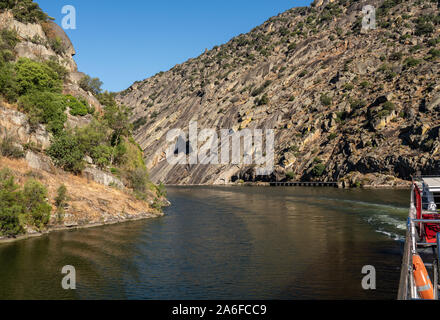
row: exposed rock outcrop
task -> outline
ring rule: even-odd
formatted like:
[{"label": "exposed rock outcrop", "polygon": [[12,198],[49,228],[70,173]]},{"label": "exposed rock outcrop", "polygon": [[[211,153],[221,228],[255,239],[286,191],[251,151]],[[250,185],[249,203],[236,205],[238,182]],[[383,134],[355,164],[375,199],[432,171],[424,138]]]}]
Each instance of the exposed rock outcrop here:
[{"label": "exposed rock outcrop", "polygon": [[[17,44],[16,48],[17,56],[29,58],[35,60],[47,60],[53,58],[66,67],[71,72],[77,71],[77,66],[73,58],[76,52],[70,40],[63,30],[58,25],[51,21],[45,22],[41,24],[37,23],[23,23],[16,20],[11,12],[7,11],[0,14],[0,28],[6,28],[10,30],[16,30],[21,41]],[[63,52],[55,52],[50,45],[51,40],[54,40],[58,38],[61,41]]]},{"label": "exposed rock outcrop", "polygon": [[23,145],[31,145],[42,150],[47,149],[51,143],[51,136],[42,125],[37,125],[34,129],[30,125],[26,115],[18,111],[0,105],[0,138],[3,138],[7,135],[14,137],[19,142]]},{"label": "exposed rock outcrop", "polygon": [[[10,11],[0,12],[0,29],[15,30],[20,40],[15,49],[17,59],[22,58],[27,58],[38,61],[53,59],[66,68],[68,72],[68,78],[64,85],[64,93],[85,99],[89,104],[99,111],[103,109],[99,102],[92,94],[81,89],[78,84],[85,74],[78,71],[77,65],[74,59],[76,52],[74,47],[71,41],[63,29],[55,23],[51,21],[39,23],[23,23],[15,20],[13,15]],[[53,42],[59,42],[57,52],[53,47]]]},{"label": "exposed rock outcrop", "polygon": [[[69,200],[61,221],[55,211],[56,205],[53,203],[54,210],[47,230],[51,230],[61,228],[74,228],[76,227],[109,224],[131,220],[159,217],[164,214],[147,205],[145,201],[138,200],[134,197],[115,188],[105,186],[79,176],[70,175],[60,171],[49,171],[35,169],[30,166],[26,160],[14,160],[0,157],[0,168],[7,167],[15,174],[17,183],[21,184],[32,176],[36,176],[48,187],[49,195],[49,199],[54,199],[57,194],[57,190],[61,185],[65,185],[68,191]],[[149,202],[153,203],[153,198]],[[0,241],[5,240],[0,237]]]},{"label": "exposed rock outcrop", "polygon": [[[47,152],[53,140],[53,136],[46,129],[44,125],[29,121],[28,115],[21,112],[20,100],[11,106],[0,97],[0,169],[10,169],[16,183],[22,187],[30,178],[41,182],[48,190],[47,200],[52,207],[49,224],[44,223],[44,227],[23,223],[23,238],[55,229],[110,224],[129,220],[158,217],[163,215],[159,207],[167,202],[163,194],[153,188],[146,190],[142,194],[142,200],[137,199],[124,185],[120,180],[109,172],[97,169],[90,157],[86,157],[85,162],[86,168],[82,175],[75,175],[65,172],[59,167],[55,167]],[[62,29],[51,21],[24,24],[16,20],[10,11],[0,12],[0,29],[15,30],[18,36],[18,42],[13,51],[16,59],[24,57],[39,61],[54,60],[67,69],[67,78],[64,82],[64,93],[84,99],[99,112],[103,107],[92,94],[81,89],[78,84],[84,74],[80,73],[73,58],[75,51],[71,42]],[[92,115],[72,116],[69,111],[70,107],[66,107],[67,120],[65,126],[70,128],[87,125],[92,120]],[[60,204],[55,200],[58,195],[58,188],[64,185],[66,189],[65,205],[59,209]],[[12,240],[1,229],[0,242]],[[13,33],[9,32],[4,34],[12,37]]]},{"label": "exposed rock outcrop", "polygon": [[[440,157],[438,152],[439,136],[429,130],[418,130],[424,125],[434,128],[440,124],[438,97],[440,93],[439,58],[429,56],[437,51],[440,34],[438,5],[430,1],[387,1],[386,7],[383,0],[361,1],[342,0],[330,1],[318,0],[313,7],[295,8],[270,19],[255,29],[180,65],[133,85],[118,95],[119,101],[133,108],[136,137],[144,152],[153,180],[173,184],[206,184],[229,183],[237,180],[254,181],[285,180],[291,179],[335,181],[343,179],[352,172],[382,176],[407,179],[417,171],[428,173],[439,167]],[[164,158],[169,144],[166,137],[170,129],[179,128],[187,133],[190,121],[198,121],[199,129],[227,129],[237,132],[244,129],[275,129],[275,170],[271,176],[257,176],[254,165],[189,165],[171,164]],[[367,4],[377,7],[377,29],[362,32],[362,7]]]},{"label": "exposed rock outcrop", "polygon": [[88,179],[92,180],[100,184],[107,186],[114,186],[121,189],[125,186],[122,182],[122,181],[110,174],[96,168],[91,167],[87,167],[83,172],[83,175]]},{"label": "exposed rock outcrop", "polygon": [[28,150],[26,153],[25,158],[26,162],[28,163],[29,167],[33,169],[45,171],[51,173],[55,172],[55,167],[54,167],[50,158],[40,153],[36,153],[32,151]]}]

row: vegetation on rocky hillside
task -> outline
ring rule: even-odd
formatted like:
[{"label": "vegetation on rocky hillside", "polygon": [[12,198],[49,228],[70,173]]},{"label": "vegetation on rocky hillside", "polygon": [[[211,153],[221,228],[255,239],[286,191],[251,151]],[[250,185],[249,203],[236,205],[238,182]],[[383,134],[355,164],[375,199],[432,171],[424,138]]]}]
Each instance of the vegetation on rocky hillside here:
[{"label": "vegetation on rocky hillside", "polygon": [[[137,83],[119,95],[118,100],[134,109],[133,123],[136,129],[136,139],[144,148],[152,179],[169,183],[222,183],[237,180],[253,181],[314,180],[339,181],[347,180],[347,185],[359,185],[352,179],[360,179],[369,174],[375,175],[375,181],[362,181],[362,184],[394,184],[394,177],[408,179],[419,170],[426,174],[438,172],[440,168],[440,143],[438,134],[440,122],[440,83],[439,72],[440,16],[437,0],[373,0],[368,2],[353,0],[315,1],[313,6],[292,9],[270,19],[260,26],[169,70]],[[276,135],[276,168],[272,176],[255,176],[255,166],[237,166],[229,165],[204,167],[197,165],[188,168],[177,165],[167,165],[162,156],[167,147],[166,134],[169,128],[187,128],[191,120],[198,120],[199,128],[209,128],[238,130],[260,128],[274,128]],[[362,8],[366,3],[377,8],[377,29],[362,31]]]},{"label": "vegetation on rocky hillside", "polygon": [[[0,73],[1,93],[4,99],[11,103],[18,102],[19,109],[28,115],[30,124],[35,127],[40,124],[44,124],[53,135],[53,143],[48,153],[56,164],[65,170],[76,173],[81,173],[85,166],[85,157],[89,156],[100,169],[113,170],[134,189],[137,196],[142,197],[142,191],[153,186],[149,181],[141,151],[131,136],[132,126],[129,121],[130,112],[125,106],[117,104],[114,99],[114,94],[102,91],[101,87],[102,83],[99,79],[87,76],[79,83],[87,90],[93,93],[104,107],[103,113],[97,113],[85,100],[69,95],[62,94],[64,68],[53,60],[38,62],[23,57],[14,63],[12,52],[18,41],[13,31],[3,30],[1,34],[1,45],[0,56],[5,58],[0,61]],[[89,114],[93,115],[93,119],[88,125],[73,129],[66,127],[67,111],[73,116],[85,116]],[[139,186],[139,177],[143,173],[143,187]],[[133,175],[137,177],[136,182],[132,180]]]},{"label": "vegetation on rocky hillside", "polygon": [[[46,44],[42,39],[25,39],[7,26],[0,26],[0,102],[4,102],[27,115],[30,132],[46,130],[50,133],[51,145],[43,150],[51,158],[53,163],[65,171],[79,175],[87,167],[97,167],[106,174],[115,176],[119,179],[113,187],[122,188],[139,199],[151,201],[151,196],[156,195],[156,199],[160,198],[163,190],[150,182],[144,161],[142,152],[132,136],[132,126],[129,120],[130,112],[128,108],[115,102],[115,94],[101,91],[102,82],[98,78],[84,77],[77,86],[76,93],[65,94],[66,87],[71,88],[72,84],[68,74],[76,68],[68,69],[59,63],[64,63],[65,44],[60,37],[56,37],[56,29],[52,26],[49,31],[53,33]],[[28,229],[42,230],[48,222],[52,208],[47,202],[47,190],[35,178],[24,183],[22,191],[15,183],[11,171],[2,171],[0,179],[5,181],[0,190],[1,196],[7,200],[4,207],[0,205],[0,237],[23,233]],[[50,24],[46,22],[48,18],[32,0],[14,1],[0,1],[0,11],[11,10],[16,20],[26,23],[39,23],[47,35]],[[16,140],[17,138],[2,131],[0,142],[0,156],[16,159],[24,157],[29,149],[43,155],[41,147],[31,144],[23,145]],[[16,46],[21,41],[28,41],[51,48],[57,55],[46,59],[31,59],[18,56]],[[67,200],[65,188],[60,188],[55,200],[57,218],[62,218]],[[89,100],[96,101],[98,110],[90,104]],[[85,90],[80,92],[80,86]],[[46,157],[47,162],[52,162]],[[92,100],[90,93],[94,95]]]},{"label": "vegetation on rocky hillside", "polygon": [[0,170],[0,236],[14,236],[25,232],[25,228],[33,228],[38,231],[45,227],[49,221],[50,215],[52,209],[51,205],[47,202],[47,189],[40,183],[33,179],[28,179],[22,189],[15,183],[13,173],[7,169]]},{"label": "vegetation on rocky hillside", "polygon": [[11,10],[13,14],[15,19],[21,22],[26,23],[35,23],[45,21],[49,18],[46,13],[44,13],[37,3],[33,2],[33,0],[2,0],[0,3],[0,11],[7,10],[7,9]]}]

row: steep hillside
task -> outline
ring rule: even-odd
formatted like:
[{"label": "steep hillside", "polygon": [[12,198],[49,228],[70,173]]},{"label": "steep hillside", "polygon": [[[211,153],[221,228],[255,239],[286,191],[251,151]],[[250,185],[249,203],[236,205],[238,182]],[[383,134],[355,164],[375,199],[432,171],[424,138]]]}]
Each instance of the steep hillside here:
[{"label": "steep hillside", "polygon": [[[171,184],[220,184],[238,181],[277,181],[300,180],[344,181],[351,186],[400,184],[418,171],[427,174],[440,172],[439,138],[440,120],[440,88],[439,65],[440,23],[438,2],[431,0],[345,0],[325,1],[319,0],[310,7],[295,8],[270,19],[247,34],[243,34],[168,71],[134,84],[116,98],[133,109],[136,141],[141,145],[153,180]],[[198,121],[198,128],[232,129],[235,133],[246,128],[275,129],[276,171],[270,176],[257,176],[254,165],[171,165],[166,159],[165,152],[169,145],[166,140],[167,131],[176,127],[187,131],[191,121]],[[368,4],[377,8],[377,30],[362,30],[362,7]]]},{"label": "steep hillside", "polygon": [[[26,224],[23,233],[30,235],[60,229],[96,226],[134,220],[163,216],[163,213],[142,201],[118,189],[103,185],[85,177],[69,174],[55,168],[48,162],[43,165],[44,169],[35,169],[35,162],[30,162],[29,154],[26,159],[12,159],[0,156],[0,168],[9,168],[18,186],[22,186],[29,182],[36,180],[46,186],[48,202],[51,209],[50,216],[46,226],[39,228],[31,224]],[[57,203],[60,185],[67,189],[66,198],[61,208]],[[10,234],[1,232],[0,237],[0,242]],[[21,235],[19,233],[12,236]],[[153,201],[153,195],[150,200]]]},{"label": "steep hillside", "polygon": [[101,90],[101,82],[78,71],[74,58],[75,51],[67,35],[31,0],[10,0],[0,2],[0,239],[43,233],[54,229],[105,224],[163,215],[161,207],[168,204],[165,198],[165,189],[150,182],[140,148],[134,141],[127,108],[116,103],[113,94]]},{"label": "steep hillside", "polygon": [[[55,61],[65,68],[67,71],[64,87],[64,92],[86,99],[92,105],[98,109],[102,108],[99,101],[92,95],[79,87],[78,83],[86,75],[78,70],[76,63],[73,58],[76,52],[70,40],[62,28],[52,21],[44,16],[39,18],[41,21],[32,16],[24,16],[20,14],[20,10],[0,10],[0,28],[3,30],[11,30],[15,31],[18,38],[18,42],[14,48],[14,55],[18,58],[28,58],[37,61]],[[27,13],[32,10],[23,8],[23,11]],[[23,1],[23,4],[27,2],[32,3],[32,1]],[[10,7],[15,8],[12,4]]]}]

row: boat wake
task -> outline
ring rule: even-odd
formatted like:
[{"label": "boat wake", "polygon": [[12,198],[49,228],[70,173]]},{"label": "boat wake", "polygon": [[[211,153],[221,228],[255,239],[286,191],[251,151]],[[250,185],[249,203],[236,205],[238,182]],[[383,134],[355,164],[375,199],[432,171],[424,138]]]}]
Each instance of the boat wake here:
[{"label": "boat wake", "polygon": [[388,204],[378,203],[347,199],[327,199],[327,200],[346,203],[348,205],[345,209],[350,211],[354,210],[362,216],[363,220],[373,227],[376,232],[385,235],[395,241],[405,241],[406,222],[405,218],[407,214],[408,210],[407,208]]},{"label": "boat wake", "polygon": [[385,231],[381,230],[376,230],[377,233],[383,234],[396,241],[402,242],[405,241],[405,237],[401,235]]},{"label": "boat wake", "polygon": [[399,241],[404,241],[405,238],[406,222],[402,220],[395,218],[385,214],[371,216],[365,219],[368,224],[372,225],[376,232],[383,234],[394,240]]},{"label": "boat wake", "polygon": [[378,208],[388,211],[393,211],[397,213],[402,213],[407,214],[408,210],[409,209],[405,207],[401,207],[393,205],[380,203],[369,202],[357,200],[342,199],[321,197],[320,199],[327,201],[331,201],[347,203],[357,206],[368,207],[373,208],[371,207]]},{"label": "boat wake", "polygon": [[406,230],[406,225],[405,221],[402,221],[387,215],[379,215],[371,217],[370,217],[368,222],[371,223],[377,223],[390,225],[400,230]]},{"label": "boat wake", "polygon": [[406,223],[406,219],[408,212],[408,208],[402,206],[390,204],[365,201],[332,197],[315,197],[309,196],[294,197],[290,196],[288,200],[295,202],[302,203],[306,202],[309,206],[317,206],[357,215],[374,229],[375,232],[385,235],[390,238],[397,241],[402,241],[405,239]]},{"label": "boat wake", "polygon": [[[327,205],[333,202],[339,206],[339,210],[349,211],[361,215],[362,219],[372,226],[376,232],[384,235],[396,241],[405,241],[406,221],[405,217],[407,216],[408,208],[388,204],[348,199],[340,199],[324,197],[320,197]],[[340,203],[345,203],[346,205],[342,208],[340,207]]]}]

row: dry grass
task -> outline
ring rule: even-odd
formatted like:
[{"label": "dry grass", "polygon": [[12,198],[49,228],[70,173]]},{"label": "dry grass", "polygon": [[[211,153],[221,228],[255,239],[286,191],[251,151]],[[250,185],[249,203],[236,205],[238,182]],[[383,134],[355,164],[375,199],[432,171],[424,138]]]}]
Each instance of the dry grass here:
[{"label": "dry grass", "polygon": [[[120,190],[114,188],[101,185],[82,177],[66,173],[60,170],[56,169],[51,173],[40,170],[35,170],[30,168],[25,160],[16,160],[0,157],[0,169],[7,167],[13,171],[18,184],[23,185],[26,181],[32,177],[36,177],[47,187],[49,195],[49,201],[54,206],[52,224],[56,222],[54,199],[57,193],[57,189],[64,184],[67,188],[69,208],[66,211],[64,223],[68,225],[103,223],[111,221],[121,221],[127,219],[127,215],[132,217],[141,216],[150,213],[154,214],[158,212],[149,206],[147,202],[141,201],[130,195]],[[149,198],[153,199],[154,195],[149,193]]]}]

